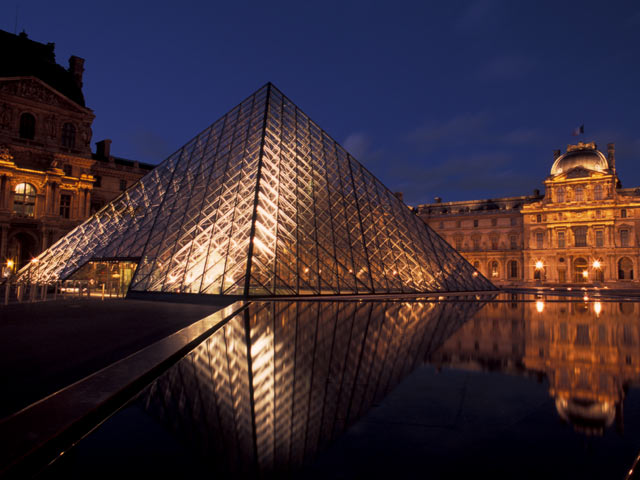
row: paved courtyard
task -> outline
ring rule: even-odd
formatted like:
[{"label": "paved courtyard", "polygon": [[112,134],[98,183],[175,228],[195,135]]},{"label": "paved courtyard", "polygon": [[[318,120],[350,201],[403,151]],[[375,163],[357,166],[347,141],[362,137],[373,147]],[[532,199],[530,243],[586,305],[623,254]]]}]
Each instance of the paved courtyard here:
[{"label": "paved courtyard", "polygon": [[113,363],[212,313],[230,301],[219,305],[196,305],[177,303],[114,299],[105,301],[75,298],[29,304],[25,303],[0,307],[0,382],[4,393],[0,400],[0,420],[36,401]]}]

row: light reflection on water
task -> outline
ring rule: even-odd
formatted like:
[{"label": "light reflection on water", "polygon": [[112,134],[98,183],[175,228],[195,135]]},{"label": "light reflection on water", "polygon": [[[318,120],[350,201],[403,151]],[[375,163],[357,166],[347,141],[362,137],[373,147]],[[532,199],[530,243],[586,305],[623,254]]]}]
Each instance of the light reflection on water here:
[{"label": "light reflection on water", "polygon": [[[435,302],[259,302],[231,320],[146,389],[130,407],[162,427],[178,443],[201,460],[203,471],[246,475],[294,471],[304,465],[312,465],[317,454],[332,447],[349,427],[359,422],[413,372],[431,366],[465,372],[483,371],[548,381],[548,393],[556,405],[546,413],[567,422],[580,437],[602,436],[607,430],[623,431],[625,391],[640,378],[640,362],[638,304],[630,302],[585,301],[581,298],[521,297],[503,295],[488,303],[474,300]],[[52,472],[82,470],[82,454],[91,448],[91,436],[100,436],[100,429],[80,444],[74,460],[54,466]],[[634,460],[627,454],[622,465],[612,465],[615,471],[625,472]],[[436,398],[440,387],[436,380],[422,388],[432,388]],[[118,414],[105,425],[118,423]],[[109,463],[118,456],[109,453]]]}]

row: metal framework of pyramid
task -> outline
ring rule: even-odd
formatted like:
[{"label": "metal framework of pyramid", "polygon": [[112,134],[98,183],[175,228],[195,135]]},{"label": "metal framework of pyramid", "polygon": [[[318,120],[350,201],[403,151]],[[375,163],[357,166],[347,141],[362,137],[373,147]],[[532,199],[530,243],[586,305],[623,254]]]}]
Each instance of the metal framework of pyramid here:
[{"label": "metal framework of pyramid", "polygon": [[65,279],[88,261],[103,259],[135,259],[139,262],[128,292],[156,292],[190,294],[259,296],[347,295],[495,290],[494,286],[423,222],[388,189],[269,82],[181,148],[124,193],[41,254],[28,273],[31,281],[50,282]]}]

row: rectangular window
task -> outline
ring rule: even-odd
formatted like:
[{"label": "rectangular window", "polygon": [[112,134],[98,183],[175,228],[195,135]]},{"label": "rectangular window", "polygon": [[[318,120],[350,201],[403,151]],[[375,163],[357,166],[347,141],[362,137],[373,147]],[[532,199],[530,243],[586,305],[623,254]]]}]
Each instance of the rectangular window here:
[{"label": "rectangular window", "polygon": [[478,227],[478,220],[473,220],[473,225],[474,227]]},{"label": "rectangular window", "polygon": [[513,260],[509,262],[509,276],[512,280],[518,277],[518,266],[517,261]]},{"label": "rectangular window", "polygon": [[604,245],[604,233],[602,230],[598,230],[595,232],[596,238],[595,236],[596,243],[596,247],[603,247]]},{"label": "rectangular window", "polygon": [[557,240],[558,248],[565,248],[565,232],[563,231],[559,231],[557,234]]},{"label": "rectangular window", "polygon": [[622,209],[621,212],[621,218],[627,218],[627,213],[626,209]]},{"label": "rectangular window", "polygon": [[96,187],[100,188],[102,185],[102,177],[98,175],[96,175],[94,176],[95,180],[94,183],[94,187]]},{"label": "rectangular window", "polygon": [[497,218],[496,220],[495,218],[491,220],[491,224],[492,226],[496,226],[497,224]]},{"label": "rectangular window", "polygon": [[575,246],[578,247],[586,247],[587,245],[587,227],[579,227],[575,229]]},{"label": "rectangular window", "polygon": [[620,245],[623,247],[628,247],[629,245],[629,231],[625,229],[621,229],[623,230],[620,230]]},{"label": "rectangular window", "polygon": [[462,237],[457,237],[454,239],[455,245],[456,250],[461,250],[462,248]]},{"label": "rectangular window", "polygon": [[66,194],[62,194],[60,198],[60,215],[64,218],[70,218],[71,199],[71,195]]},{"label": "rectangular window", "polygon": [[480,250],[480,239],[476,237],[475,236],[472,240],[473,244],[473,249],[477,251],[478,250]]},{"label": "rectangular window", "polygon": [[121,191],[125,191],[127,187],[127,183],[126,180],[120,180],[120,189]]},{"label": "rectangular window", "polygon": [[539,213],[537,216],[536,214],[536,222],[538,223],[542,223],[542,217]]},{"label": "rectangular window", "polygon": [[63,167],[63,169],[65,176],[72,176],[72,166],[67,164],[66,163]]},{"label": "rectangular window", "polygon": [[496,237],[492,237],[491,240],[491,249],[494,250],[498,250],[498,238]]},{"label": "rectangular window", "polygon": [[510,238],[510,249],[515,250],[518,248],[517,240],[517,236],[515,235],[511,235]]},{"label": "rectangular window", "polygon": [[510,222],[511,226],[513,226],[517,225],[517,219],[515,217],[511,217]]},{"label": "rectangular window", "polygon": [[544,248],[544,233],[540,232],[539,232],[537,233],[536,234],[536,248],[540,249]]},{"label": "rectangular window", "polygon": [[582,202],[583,200],[583,188],[580,186],[579,186],[575,188],[574,192],[575,196],[574,200],[577,202]]},{"label": "rectangular window", "polygon": [[577,330],[576,335],[575,344],[580,345],[590,345],[589,325],[583,324],[577,324]]},{"label": "rectangular window", "polygon": [[602,200],[602,186],[599,184],[597,184],[594,188],[594,200]]},{"label": "rectangular window", "polygon": [[563,341],[567,341],[568,339],[568,333],[567,324],[565,323],[560,323],[560,340]]}]

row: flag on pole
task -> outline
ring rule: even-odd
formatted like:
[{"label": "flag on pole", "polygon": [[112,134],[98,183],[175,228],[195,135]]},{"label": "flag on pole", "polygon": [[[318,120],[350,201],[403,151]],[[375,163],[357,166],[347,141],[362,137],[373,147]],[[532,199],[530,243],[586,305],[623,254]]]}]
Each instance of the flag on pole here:
[{"label": "flag on pole", "polygon": [[573,130],[572,135],[574,136],[578,136],[582,134],[584,134],[584,124],[581,125]]}]

